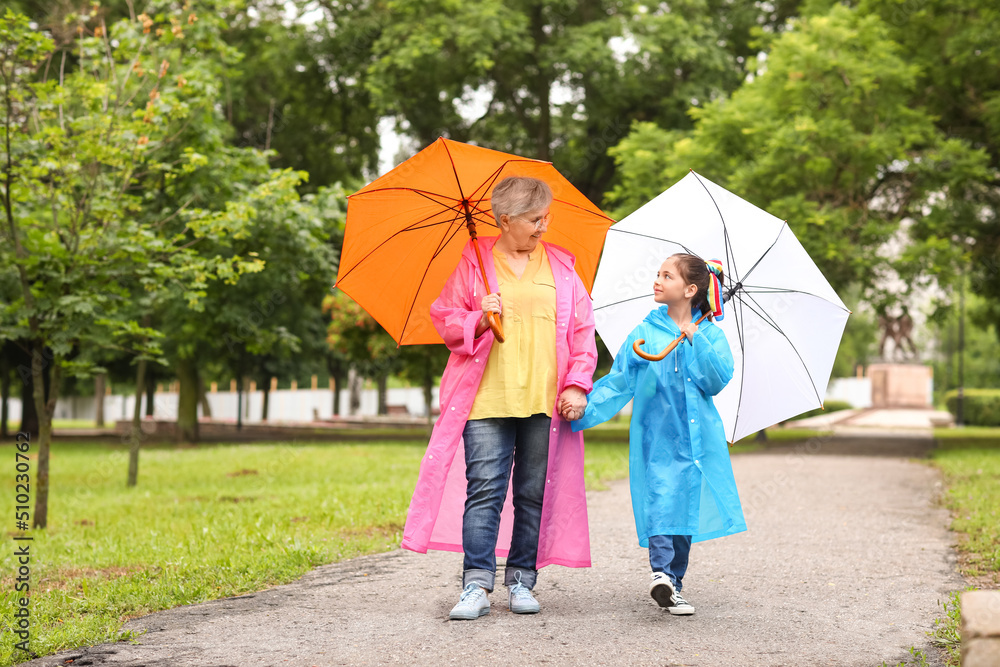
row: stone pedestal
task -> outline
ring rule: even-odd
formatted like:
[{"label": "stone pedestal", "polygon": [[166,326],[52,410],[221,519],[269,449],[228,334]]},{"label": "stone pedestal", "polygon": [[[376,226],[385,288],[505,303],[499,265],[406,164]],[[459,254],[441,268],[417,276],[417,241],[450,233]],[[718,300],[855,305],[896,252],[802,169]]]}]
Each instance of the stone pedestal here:
[{"label": "stone pedestal", "polygon": [[982,590],[980,591],[968,591],[961,594],[961,667],[997,667],[1000,663],[1000,591],[992,590]]},{"label": "stone pedestal", "polygon": [[886,364],[873,364],[868,367],[867,373],[871,383],[872,407],[881,409],[890,408],[929,408],[932,403],[931,389],[932,369],[928,366],[913,364]]}]

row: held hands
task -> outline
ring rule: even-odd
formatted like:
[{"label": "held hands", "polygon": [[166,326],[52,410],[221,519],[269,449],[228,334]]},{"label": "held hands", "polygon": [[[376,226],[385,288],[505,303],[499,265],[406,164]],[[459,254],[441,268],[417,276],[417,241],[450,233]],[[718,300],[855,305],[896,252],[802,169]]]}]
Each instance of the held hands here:
[{"label": "held hands", "polygon": [[687,337],[689,341],[693,341],[693,336],[698,330],[698,326],[693,322],[680,326],[681,333]]},{"label": "held hands", "polygon": [[587,400],[585,392],[577,386],[570,386],[565,389],[560,396],[558,406],[560,416],[567,421],[572,421],[581,418],[586,410]]}]

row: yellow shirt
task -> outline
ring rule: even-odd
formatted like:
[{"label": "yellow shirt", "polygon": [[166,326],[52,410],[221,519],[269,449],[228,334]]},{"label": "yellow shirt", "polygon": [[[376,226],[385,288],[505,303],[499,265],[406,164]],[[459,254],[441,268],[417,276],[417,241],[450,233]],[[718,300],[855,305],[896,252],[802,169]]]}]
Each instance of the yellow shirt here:
[{"label": "yellow shirt", "polygon": [[543,413],[551,417],[557,394],[556,327],[556,288],[549,261],[544,246],[540,243],[530,256],[520,280],[510,267],[504,254],[494,247],[493,255],[502,307],[501,319],[505,337],[505,343],[494,342],[468,419],[523,417]]}]

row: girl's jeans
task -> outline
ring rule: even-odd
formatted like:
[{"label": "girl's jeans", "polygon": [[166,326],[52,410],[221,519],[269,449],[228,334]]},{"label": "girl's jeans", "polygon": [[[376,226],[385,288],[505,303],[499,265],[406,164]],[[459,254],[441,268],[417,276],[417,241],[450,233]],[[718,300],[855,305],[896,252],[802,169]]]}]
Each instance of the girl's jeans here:
[{"label": "girl's jeans", "polygon": [[513,468],[512,484],[514,517],[511,545],[505,568],[505,585],[512,586],[518,580],[529,589],[534,587],[537,575],[536,565],[543,496],[545,487],[551,418],[542,413],[525,418],[497,418],[469,420],[463,431],[466,466],[467,494],[463,518],[464,586],[474,582],[491,592],[494,588],[496,567],[495,549],[497,544],[501,513]]},{"label": "girl's jeans", "polygon": [[691,536],[670,535],[655,535],[649,537],[649,560],[653,572],[663,572],[669,576],[678,592],[682,589],[682,580],[687,570],[692,540]]}]

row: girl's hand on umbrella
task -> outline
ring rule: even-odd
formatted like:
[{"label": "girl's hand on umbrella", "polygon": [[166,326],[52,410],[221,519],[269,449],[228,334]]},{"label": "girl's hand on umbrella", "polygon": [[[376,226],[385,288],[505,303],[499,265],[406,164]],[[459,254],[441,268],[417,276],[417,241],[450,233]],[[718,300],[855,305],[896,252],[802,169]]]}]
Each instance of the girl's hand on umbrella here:
[{"label": "girl's hand on umbrella", "polygon": [[689,341],[693,341],[693,335],[698,332],[698,327],[696,323],[691,322],[680,327],[680,331],[687,337]]},{"label": "girl's hand on umbrella", "polygon": [[492,312],[498,314],[502,312],[502,304],[500,296],[498,293],[493,293],[485,296],[482,300],[481,305],[484,315]]}]

